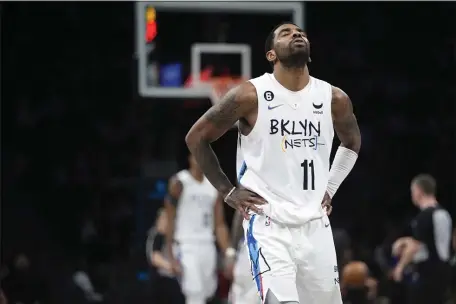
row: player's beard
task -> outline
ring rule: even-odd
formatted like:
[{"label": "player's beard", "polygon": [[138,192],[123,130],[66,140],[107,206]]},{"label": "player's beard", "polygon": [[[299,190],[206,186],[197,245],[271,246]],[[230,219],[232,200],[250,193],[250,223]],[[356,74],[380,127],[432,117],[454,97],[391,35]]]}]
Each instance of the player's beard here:
[{"label": "player's beard", "polygon": [[288,50],[286,50],[287,54],[285,56],[281,56],[277,52],[277,56],[282,65],[286,68],[302,68],[306,66],[309,61],[310,57],[308,47],[298,48],[300,49],[293,49],[291,46]]}]

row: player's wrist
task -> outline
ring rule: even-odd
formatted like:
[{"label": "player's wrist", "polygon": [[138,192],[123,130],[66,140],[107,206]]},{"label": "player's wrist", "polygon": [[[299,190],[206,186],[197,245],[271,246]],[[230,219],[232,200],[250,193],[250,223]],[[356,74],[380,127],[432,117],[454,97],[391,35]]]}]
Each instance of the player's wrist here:
[{"label": "player's wrist", "polygon": [[358,154],[352,150],[339,146],[337,151],[333,162],[331,168],[327,187],[326,191],[330,197],[332,199],[340,186],[345,179],[348,175],[354,166],[358,158]]},{"label": "player's wrist", "polygon": [[224,202],[226,202],[236,189],[236,186],[234,186],[225,194],[223,194]]},{"label": "player's wrist", "polygon": [[235,249],[232,247],[228,247],[225,251],[224,253],[225,257],[226,258],[231,259],[235,257],[236,255],[236,249]]}]

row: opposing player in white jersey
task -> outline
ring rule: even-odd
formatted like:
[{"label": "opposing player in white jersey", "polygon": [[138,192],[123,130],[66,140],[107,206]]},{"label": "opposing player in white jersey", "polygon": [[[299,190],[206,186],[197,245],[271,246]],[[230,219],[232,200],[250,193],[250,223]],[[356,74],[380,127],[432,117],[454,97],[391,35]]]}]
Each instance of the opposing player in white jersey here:
[{"label": "opposing player in white jersey", "polygon": [[[233,265],[228,265],[232,274],[232,283],[229,294],[229,299],[232,304],[259,304],[260,302],[255,284],[252,278],[249,255],[245,242],[242,225],[243,218],[241,212],[235,212],[232,223],[231,230],[231,243],[233,248],[237,248],[237,255]],[[244,160],[240,146],[241,135],[239,134],[236,160],[238,180],[243,174],[245,169]]]},{"label": "opposing player in white jersey", "polygon": [[[336,256],[330,224],[322,204],[328,204],[356,162],[361,143],[361,137],[350,99],[342,90],[309,75],[307,64],[310,59],[310,44],[303,30],[291,23],[284,23],[273,29],[266,41],[266,58],[273,66],[273,72],[248,81],[228,92],[224,98],[205,113],[190,130],[186,138],[187,144],[209,180],[223,195],[225,202],[242,213],[245,218],[244,226],[253,274],[262,301],[267,304],[285,303],[318,304],[342,304],[339,283]],[[246,169],[240,181],[241,186],[233,186],[221,169],[210,144],[221,136],[238,120],[241,134],[241,147]],[[330,169],[330,154],[333,140],[334,128],[341,142]]]},{"label": "opposing player in white jersey", "polygon": [[180,279],[182,291],[186,299],[186,304],[203,304],[214,295],[217,287],[217,276],[216,272],[217,256],[214,240],[214,231],[220,250],[228,255],[234,255],[233,249],[229,248],[229,233],[224,219],[223,202],[217,191],[206,178],[192,155],[189,155],[189,169],[181,171],[171,178],[169,184],[169,192],[165,200],[165,205],[168,216],[167,244],[169,252],[172,252],[171,262],[173,270]]}]

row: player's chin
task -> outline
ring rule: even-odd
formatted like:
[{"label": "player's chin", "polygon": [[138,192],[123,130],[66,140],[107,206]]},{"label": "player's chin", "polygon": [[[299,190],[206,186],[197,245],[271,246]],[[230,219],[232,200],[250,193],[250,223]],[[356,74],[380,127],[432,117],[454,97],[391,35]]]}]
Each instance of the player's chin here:
[{"label": "player's chin", "polygon": [[308,48],[306,44],[304,43],[294,43],[290,46],[291,50],[296,50],[294,51],[298,50],[307,52]]},{"label": "player's chin", "polygon": [[291,49],[291,53],[294,55],[295,55],[299,54],[297,55],[308,57],[308,51],[306,47],[304,47],[296,46]]}]

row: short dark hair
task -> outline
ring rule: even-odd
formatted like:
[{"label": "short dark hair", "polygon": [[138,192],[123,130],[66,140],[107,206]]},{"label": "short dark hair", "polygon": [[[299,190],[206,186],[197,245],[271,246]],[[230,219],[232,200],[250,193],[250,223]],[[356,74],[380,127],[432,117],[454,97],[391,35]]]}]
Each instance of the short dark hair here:
[{"label": "short dark hair", "polygon": [[[275,37],[275,31],[281,26],[285,24],[292,24],[298,26],[292,22],[284,21],[275,26],[270,32],[267,37],[265,43],[265,54],[273,48],[273,44]],[[274,62],[269,62],[272,68],[274,66]]]},{"label": "short dark hair", "polygon": [[412,183],[417,185],[425,194],[430,195],[435,195],[436,191],[436,182],[435,178],[428,174],[419,174],[413,178]]}]

